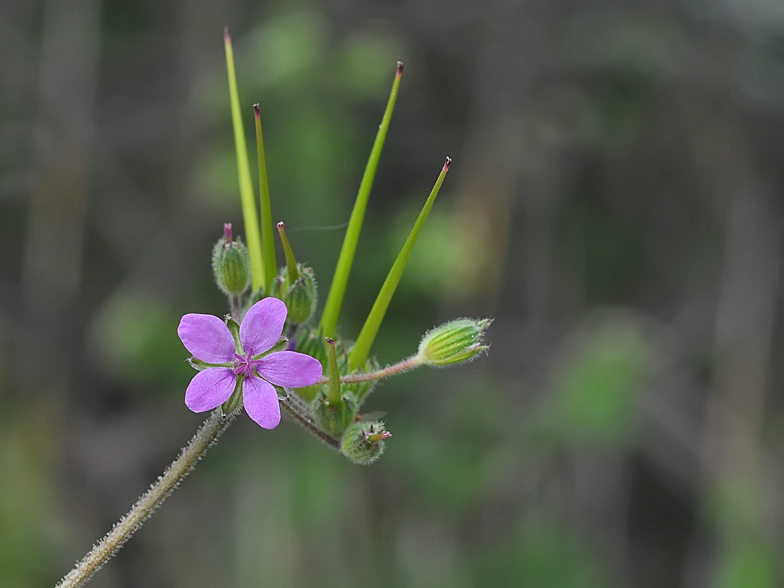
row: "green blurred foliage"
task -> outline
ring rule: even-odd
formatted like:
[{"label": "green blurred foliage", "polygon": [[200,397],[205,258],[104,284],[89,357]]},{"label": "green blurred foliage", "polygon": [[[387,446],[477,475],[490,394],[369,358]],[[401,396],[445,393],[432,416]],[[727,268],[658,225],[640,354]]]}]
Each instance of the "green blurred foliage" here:
[{"label": "green blurred foliage", "polygon": [[151,385],[158,387],[173,387],[186,381],[192,370],[183,360],[184,348],[176,334],[180,316],[164,302],[144,293],[120,294],[107,302],[100,313],[96,315],[91,334],[92,347],[95,351],[94,362],[108,373],[121,378],[130,385],[142,389]]},{"label": "green blurred foliage", "polygon": [[748,542],[735,547],[730,555],[726,558],[724,567],[720,570],[717,585],[721,588],[769,588],[777,585],[777,571],[778,563],[765,542]]},{"label": "green blurred foliage", "polygon": [[54,541],[54,528],[52,465],[46,454],[51,440],[47,438],[47,424],[39,415],[32,411],[25,415],[18,412],[13,423],[6,417],[0,419],[0,520],[0,577],[7,588],[22,588],[26,586],[46,584],[50,579],[50,572],[40,563],[51,558]]},{"label": "green blurred foliage", "polygon": [[554,369],[556,382],[546,401],[544,421],[553,423],[564,442],[569,444],[596,443],[611,446],[620,446],[633,443],[637,425],[638,398],[653,359],[653,351],[650,343],[633,317],[603,312],[599,312],[585,319],[585,324],[574,336],[573,349],[568,350],[565,357]]},{"label": "green blurred foliage", "polygon": [[[401,289],[405,288],[417,295],[425,295],[435,301],[457,301],[469,299],[482,289],[482,279],[484,256],[484,247],[477,236],[463,220],[459,212],[453,210],[447,196],[441,200],[428,218],[427,228],[422,234],[401,282]],[[394,229],[387,243],[389,250],[389,266],[394,261],[395,245],[403,242],[418,212],[413,201],[408,209],[401,209],[395,220]]]},{"label": "green blurred foliage", "polygon": [[498,420],[497,400],[487,393],[487,382],[482,381],[460,386],[450,391],[448,400],[441,414],[433,418],[428,427],[413,427],[404,420],[394,427],[396,435],[406,440],[396,450],[383,458],[392,463],[401,479],[419,495],[428,512],[438,513],[452,521],[459,520],[469,512],[487,490],[486,472],[484,464],[492,450],[497,446],[499,434],[493,429]]},{"label": "green blurred foliage", "polygon": [[477,561],[476,585],[492,587],[519,586],[529,586],[533,588],[549,588],[557,586],[567,588],[609,588],[612,584],[597,564],[597,559],[588,545],[578,543],[555,524],[550,523],[544,528],[522,530],[517,537],[510,538],[495,550],[474,557]]}]

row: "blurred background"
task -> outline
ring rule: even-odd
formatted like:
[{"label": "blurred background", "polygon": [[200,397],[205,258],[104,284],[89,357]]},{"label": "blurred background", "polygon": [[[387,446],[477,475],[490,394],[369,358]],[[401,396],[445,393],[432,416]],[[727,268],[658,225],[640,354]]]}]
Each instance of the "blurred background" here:
[{"label": "blurred background", "polygon": [[365,408],[384,411],[393,436],[379,464],[355,467],[289,422],[270,433],[241,417],[165,505],[91,583],[97,587],[449,587],[781,587],[784,549],[784,285],[782,281],[784,197],[784,4],[776,0],[657,0],[653,2],[376,1],[116,0],[19,0],[0,4],[0,585],[9,588],[53,585],[158,476],[204,419],[183,407],[183,392],[193,374],[175,330],[184,312],[225,313],[225,302],[212,284],[208,252],[227,221],[242,230],[222,41],[224,25],[232,30],[248,136],[253,145],[251,103],[261,102],[275,219],[284,219],[298,259],[311,263],[326,296],[345,229],[360,178],[400,59],[406,62],[401,91],[377,177],[342,317],[342,335],[354,338],[447,154],[455,160],[373,349],[384,364],[412,354],[426,329],[456,316],[493,317],[488,358],[447,370],[420,370],[381,384]]}]

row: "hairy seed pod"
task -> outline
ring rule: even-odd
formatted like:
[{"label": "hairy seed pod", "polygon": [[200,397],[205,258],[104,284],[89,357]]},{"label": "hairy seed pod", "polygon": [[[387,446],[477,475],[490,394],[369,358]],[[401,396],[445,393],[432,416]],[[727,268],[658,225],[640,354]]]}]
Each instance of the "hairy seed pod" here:
[{"label": "hairy seed pod", "polygon": [[385,450],[385,439],[391,437],[391,433],[385,430],[383,422],[377,421],[373,422],[356,422],[347,429],[341,441],[341,452],[351,461],[360,465],[368,465],[378,460]]},{"label": "hairy seed pod", "polygon": [[282,297],[288,308],[288,320],[293,323],[300,324],[307,322],[310,318],[315,310],[317,303],[317,287],[315,277],[312,269],[301,264],[298,264],[298,277],[293,284],[288,285]]},{"label": "hairy seed pod", "polygon": [[328,396],[326,391],[321,391],[317,396],[311,405],[313,414],[317,423],[324,431],[333,436],[340,438],[349,426],[355,419],[358,407],[356,398],[351,394],[344,394],[341,399],[341,402],[332,403],[328,402]]}]

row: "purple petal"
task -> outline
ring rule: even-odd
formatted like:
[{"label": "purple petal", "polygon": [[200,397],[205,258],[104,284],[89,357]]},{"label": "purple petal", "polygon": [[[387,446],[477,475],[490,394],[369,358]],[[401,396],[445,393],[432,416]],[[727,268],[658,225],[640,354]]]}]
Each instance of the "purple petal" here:
[{"label": "purple petal", "polygon": [[235,349],[234,341],[228,328],[221,319],[215,316],[202,314],[186,314],[181,320],[178,329],[178,334],[186,349],[194,356],[203,361],[211,363],[224,363],[232,360]]},{"label": "purple petal", "polygon": [[278,425],[281,419],[280,408],[277,394],[273,386],[267,382],[257,377],[253,377],[243,381],[243,399],[245,408],[248,414],[257,424],[266,429],[273,429]]},{"label": "purple petal", "polygon": [[290,351],[281,351],[269,355],[260,359],[257,364],[257,371],[263,378],[276,385],[294,388],[308,386],[316,383],[322,376],[322,365],[318,360],[308,355]]},{"label": "purple petal", "polygon": [[204,412],[215,408],[229,399],[236,385],[236,376],[230,368],[210,368],[198,373],[191,381],[186,391],[185,400],[186,406],[195,412]]},{"label": "purple petal", "polygon": [[287,315],[287,307],[280,299],[269,297],[254,304],[247,312],[240,326],[240,339],[246,353],[252,347],[254,355],[267,351],[280,339]]}]

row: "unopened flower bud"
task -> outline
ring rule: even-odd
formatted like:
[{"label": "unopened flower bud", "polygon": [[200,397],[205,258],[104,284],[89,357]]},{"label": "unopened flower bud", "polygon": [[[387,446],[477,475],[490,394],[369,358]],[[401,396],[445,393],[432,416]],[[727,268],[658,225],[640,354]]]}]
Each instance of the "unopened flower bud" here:
[{"label": "unopened flower bud", "polygon": [[483,344],[484,334],[492,321],[491,319],[476,320],[472,319],[458,319],[435,328],[427,333],[423,338],[419,347],[418,357],[423,364],[435,366],[444,366],[474,359],[477,355],[489,347]]},{"label": "unopened flower bud", "polygon": [[212,264],[214,277],[220,290],[229,296],[238,296],[244,293],[250,285],[251,278],[249,254],[247,248],[239,239],[232,241],[231,225],[227,223],[224,227],[224,235],[214,246],[212,254]]},{"label": "unopened flower bud", "polygon": [[385,439],[391,437],[391,433],[385,430],[383,423],[378,421],[370,422],[363,422],[359,421],[349,426],[342,438],[341,445],[341,451],[348,459],[357,464],[368,465],[374,462],[382,455],[385,448]]}]

